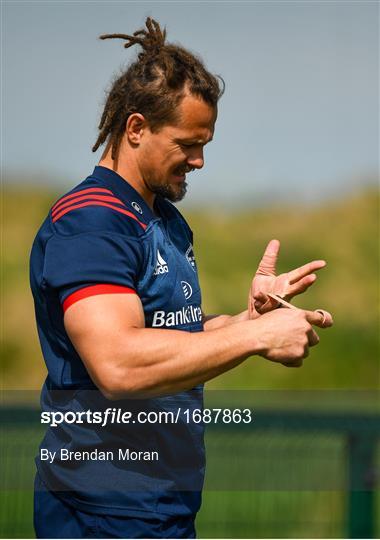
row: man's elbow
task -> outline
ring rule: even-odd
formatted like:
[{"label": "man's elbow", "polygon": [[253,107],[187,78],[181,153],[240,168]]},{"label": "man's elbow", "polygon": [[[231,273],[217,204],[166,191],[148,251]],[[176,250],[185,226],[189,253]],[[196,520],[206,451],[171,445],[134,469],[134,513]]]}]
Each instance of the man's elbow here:
[{"label": "man's elbow", "polygon": [[105,398],[110,401],[115,401],[119,400],[126,399],[129,397],[126,391],[123,392],[113,388],[98,385],[98,387],[100,391]]},{"label": "man's elbow", "polygon": [[152,384],[148,384],[145,379],[143,380],[139,377],[137,372],[132,369],[128,369],[121,374],[116,372],[107,374],[106,376],[99,378],[96,382],[97,387],[107,400],[114,401],[125,399],[134,399],[148,397],[155,393]]}]

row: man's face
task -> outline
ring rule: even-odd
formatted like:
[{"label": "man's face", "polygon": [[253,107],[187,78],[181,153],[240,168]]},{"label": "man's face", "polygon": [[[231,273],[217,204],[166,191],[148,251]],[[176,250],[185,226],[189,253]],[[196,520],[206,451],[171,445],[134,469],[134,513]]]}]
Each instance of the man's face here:
[{"label": "man's face", "polygon": [[212,138],[217,114],[216,108],[210,106],[200,99],[190,95],[185,95],[179,106],[179,118],[175,124],[163,126],[158,132],[152,133],[149,128],[145,128],[138,152],[138,163],[140,172],[145,184],[151,192],[161,195],[174,202],[181,200],[186,192],[186,174],[193,170],[202,168],[204,163],[203,148]]}]

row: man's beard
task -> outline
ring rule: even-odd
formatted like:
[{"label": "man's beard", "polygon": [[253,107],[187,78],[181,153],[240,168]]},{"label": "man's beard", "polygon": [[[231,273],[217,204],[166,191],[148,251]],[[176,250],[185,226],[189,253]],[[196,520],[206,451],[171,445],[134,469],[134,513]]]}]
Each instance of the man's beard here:
[{"label": "man's beard", "polygon": [[186,180],[182,182],[177,184],[171,184],[167,183],[163,184],[148,184],[149,189],[154,193],[163,197],[167,199],[172,202],[177,202],[181,201],[184,197],[187,191],[187,185]]}]

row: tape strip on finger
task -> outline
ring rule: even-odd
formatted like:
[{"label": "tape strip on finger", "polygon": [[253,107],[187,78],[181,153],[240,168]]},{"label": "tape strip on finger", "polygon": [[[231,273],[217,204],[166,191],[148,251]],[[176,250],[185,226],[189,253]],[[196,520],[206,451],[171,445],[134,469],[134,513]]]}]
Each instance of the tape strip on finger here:
[{"label": "tape strip on finger", "polygon": [[321,326],[323,327],[325,326],[328,315],[326,311],[321,309],[318,309],[314,312],[321,314],[323,318],[321,322]]}]

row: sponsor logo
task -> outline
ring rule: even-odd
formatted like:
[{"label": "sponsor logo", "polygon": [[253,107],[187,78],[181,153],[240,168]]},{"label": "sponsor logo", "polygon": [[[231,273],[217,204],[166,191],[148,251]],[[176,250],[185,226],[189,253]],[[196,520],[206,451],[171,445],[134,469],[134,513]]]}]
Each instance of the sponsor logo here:
[{"label": "sponsor logo", "polygon": [[155,311],[153,315],[152,327],[169,327],[176,326],[198,322],[201,322],[202,318],[202,311],[200,307],[189,306],[187,307],[183,307],[181,310],[169,312],[162,311],[164,310]]},{"label": "sponsor logo", "polygon": [[132,204],[131,205],[135,210],[141,214],[143,214],[143,211],[139,204],[134,201],[130,203]]},{"label": "sponsor logo", "polygon": [[188,300],[192,295],[192,289],[191,285],[187,282],[185,281],[181,281],[181,284],[184,295],[186,300]]},{"label": "sponsor logo", "polygon": [[197,269],[196,266],[195,257],[194,255],[193,248],[192,244],[190,244],[186,252],[186,258],[188,262],[192,268],[195,273]]},{"label": "sponsor logo", "polygon": [[167,263],[163,258],[160,253],[158,249],[157,252],[157,259],[154,275],[165,274],[163,273],[168,273],[169,271]]}]

